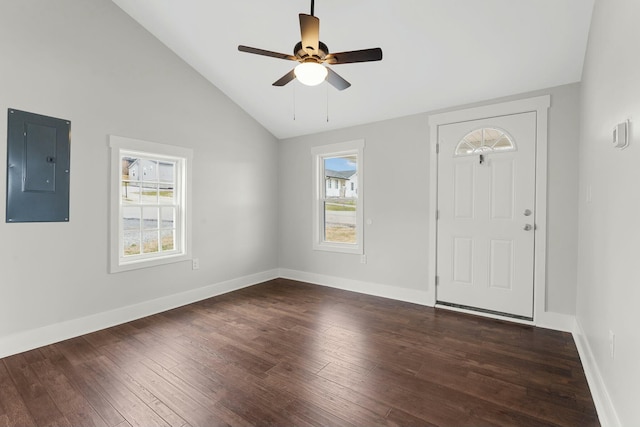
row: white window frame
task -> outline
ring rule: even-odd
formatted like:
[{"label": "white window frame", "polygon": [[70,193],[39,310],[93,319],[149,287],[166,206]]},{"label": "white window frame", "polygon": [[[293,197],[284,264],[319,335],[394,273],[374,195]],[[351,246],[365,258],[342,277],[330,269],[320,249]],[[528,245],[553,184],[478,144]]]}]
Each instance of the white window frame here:
[{"label": "white window frame", "polygon": [[[109,262],[110,272],[114,273],[190,260],[191,254],[192,229],[191,224],[191,167],[193,160],[193,151],[188,148],[110,135],[109,144],[111,150],[110,163],[110,239]],[[161,252],[136,256],[123,257],[123,228],[121,211],[122,205],[121,189],[122,175],[122,157],[141,157],[176,162],[175,179],[175,187],[178,209],[175,226],[176,230],[174,242],[175,250],[168,253]]]},{"label": "white window frame", "polygon": [[[364,204],[364,152],[365,142],[363,139],[315,147],[311,148],[312,160],[313,186],[313,202],[312,211],[313,222],[312,227],[313,249],[334,252],[356,254],[364,254],[364,248],[363,228],[364,216],[363,208]],[[348,243],[326,242],[324,238],[324,204],[326,188],[324,169],[324,158],[337,157],[355,154],[357,158],[358,194],[356,201],[356,243]]]}]

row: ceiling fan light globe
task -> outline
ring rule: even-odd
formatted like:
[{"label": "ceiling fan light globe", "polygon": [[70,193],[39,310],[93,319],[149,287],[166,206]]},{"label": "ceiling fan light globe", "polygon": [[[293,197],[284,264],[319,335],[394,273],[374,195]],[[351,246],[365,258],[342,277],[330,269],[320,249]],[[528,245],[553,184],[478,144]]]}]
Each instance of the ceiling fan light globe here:
[{"label": "ceiling fan light globe", "polygon": [[303,84],[309,86],[315,86],[321,83],[326,79],[328,72],[326,67],[318,63],[310,62],[302,63],[295,67],[294,72],[297,79]]}]

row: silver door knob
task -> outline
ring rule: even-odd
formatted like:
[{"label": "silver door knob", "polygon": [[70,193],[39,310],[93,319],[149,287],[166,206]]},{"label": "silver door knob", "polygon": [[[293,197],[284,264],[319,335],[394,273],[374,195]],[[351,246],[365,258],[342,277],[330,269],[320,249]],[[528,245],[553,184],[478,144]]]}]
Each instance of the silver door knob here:
[{"label": "silver door knob", "polygon": [[532,213],[533,212],[529,209],[525,209],[524,214],[524,216],[530,216]]},{"label": "silver door knob", "polygon": [[532,230],[532,226],[531,224],[527,224],[522,228],[526,231],[528,231]]}]

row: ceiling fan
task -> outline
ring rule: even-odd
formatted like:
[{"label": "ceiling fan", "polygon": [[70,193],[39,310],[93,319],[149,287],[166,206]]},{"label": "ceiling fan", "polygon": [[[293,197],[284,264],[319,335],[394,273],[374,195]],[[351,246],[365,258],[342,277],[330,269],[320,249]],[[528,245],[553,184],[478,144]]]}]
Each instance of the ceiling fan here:
[{"label": "ceiling fan", "polygon": [[314,16],[314,0],[311,0],[311,15],[299,14],[301,41],[294,46],[294,54],[290,55],[241,45],[237,46],[239,51],[293,61],[298,61],[300,64],[273,84],[275,86],[284,86],[296,78],[302,83],[309,86],[314,86],[326,80],[338,90],[344,90],[352,85],[331,69],[321,64],[336,65],[350,63],[377,61],[382,60],[382,52],[381,48],[376,48],[336,53],[329,53],[328,47],[319,40],[319,19]]}]

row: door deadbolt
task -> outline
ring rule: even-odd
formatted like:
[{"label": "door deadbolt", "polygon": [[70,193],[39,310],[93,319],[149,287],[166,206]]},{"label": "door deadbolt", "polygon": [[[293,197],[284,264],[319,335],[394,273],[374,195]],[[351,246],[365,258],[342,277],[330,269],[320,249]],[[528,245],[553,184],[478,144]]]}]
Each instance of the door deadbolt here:
[{"label": "door deadbolt", "polygon": [[524,214],[524,216],[530,216],[532,213],[533,212],[529,209],[525,209]]}]

